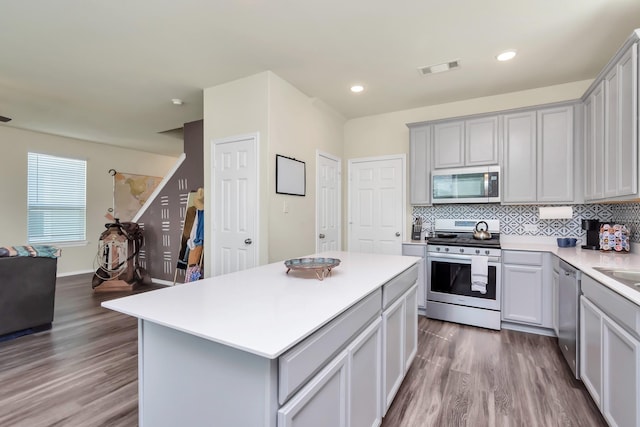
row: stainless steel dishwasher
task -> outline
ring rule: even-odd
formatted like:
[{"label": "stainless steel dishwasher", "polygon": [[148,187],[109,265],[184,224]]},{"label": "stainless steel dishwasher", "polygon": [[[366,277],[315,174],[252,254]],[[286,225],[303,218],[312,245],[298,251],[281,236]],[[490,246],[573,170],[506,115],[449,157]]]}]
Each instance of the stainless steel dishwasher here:
[{"label": "stainless steel dishwasher", "polygon": [[558,339],[560,348],[572,371],[576,379],[580,379],[579,360],[579,300],[581,292],[581,272],[577,269],[564,261],[560,260],[559,296],[558,316],[559,322],[559,335]]}]

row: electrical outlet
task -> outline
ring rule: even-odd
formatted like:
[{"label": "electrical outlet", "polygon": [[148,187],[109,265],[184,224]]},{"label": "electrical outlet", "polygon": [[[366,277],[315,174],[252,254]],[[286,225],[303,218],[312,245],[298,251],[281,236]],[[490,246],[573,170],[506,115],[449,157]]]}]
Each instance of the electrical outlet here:
[{"label": "electrical outlet", "polygon": [[536,224],[524,224],[523,226],[525,232],[534,233],[538,232],[538,225]]}]

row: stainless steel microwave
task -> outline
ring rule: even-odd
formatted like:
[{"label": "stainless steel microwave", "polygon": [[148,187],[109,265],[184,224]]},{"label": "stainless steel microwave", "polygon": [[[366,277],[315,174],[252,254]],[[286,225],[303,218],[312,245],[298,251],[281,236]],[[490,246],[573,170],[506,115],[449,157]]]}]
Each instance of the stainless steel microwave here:
[{"label": "stainless steel microwave", "polygon": [[484,167],[475,167],[435,170],[432,174],[432,203],[487,203],[500,202],[500,166],[486,166]]}]

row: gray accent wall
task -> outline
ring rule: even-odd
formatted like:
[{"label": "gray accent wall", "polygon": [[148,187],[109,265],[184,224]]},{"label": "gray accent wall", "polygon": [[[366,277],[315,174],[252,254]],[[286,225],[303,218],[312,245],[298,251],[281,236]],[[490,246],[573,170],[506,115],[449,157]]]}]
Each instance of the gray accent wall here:
[{"label": "gray accent wall", "polygon": [[[186,206],[189,192],[204,186],[203,157],[203,120],[184,124],[184,151],[186,158],[155,199],[138,221],[144,230],[145,242],[139,257],[141,266],[147,269],[152,279],[173,282],[181,243],[181,237],[186,211]],[[178,269],[177,282],[184,283],[184,270]]]}]

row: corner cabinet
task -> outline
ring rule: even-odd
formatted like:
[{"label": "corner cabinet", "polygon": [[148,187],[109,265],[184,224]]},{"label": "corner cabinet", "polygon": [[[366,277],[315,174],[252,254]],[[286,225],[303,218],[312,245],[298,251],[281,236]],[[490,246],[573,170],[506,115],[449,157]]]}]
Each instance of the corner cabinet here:
[{"label": "corner cabinet", "polygon": [[572,104],[506,114],[502,116],[503,154],[502,202],[507,203],[574,203],[574,136],[573,132],[574,120],[574,106]]},{"label": "corner cabinet", "polygon": [[431,136],[432,126],[428,125],[418,125],[416,126],[409,126],[410,130],[410,153],[409,157],[410,167],[410,203],[413,205],[431,205]]},{"label": "corner cabinet", "polygon": [[434,124],[433,151],[434,169],[440,169],[467,166],[473,166],[499,164],[498,116],[490,116],[458,121],[440,123]]},{"label": "corner cabinet", "polygon": [[640,307],[587,276],[582,276],[582,289],[584,293],[580,299],[580,377],[609,425],[623,427],[640,425]]},{"label": "corner cabinet", "polygon": [[636,30],[610,62],[602,71],[583,97],[584,112],[585,166],[585,201],[617,201],[635,199],[640,197],[638,161],[638,115],[639,103],[638,42],[640,31]]}]

